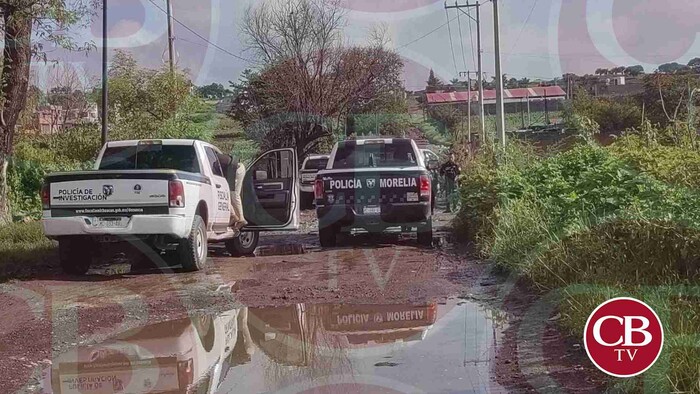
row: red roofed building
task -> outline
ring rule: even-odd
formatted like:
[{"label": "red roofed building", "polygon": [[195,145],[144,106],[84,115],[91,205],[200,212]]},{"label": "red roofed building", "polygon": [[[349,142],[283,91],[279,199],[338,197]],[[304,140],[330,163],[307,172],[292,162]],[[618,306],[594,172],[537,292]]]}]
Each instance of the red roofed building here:
[{"label": "red roofed building", "polygon": [[[540,87],[509,89],[504,89],[504,103],[519,103],[526,100],[542,100],[546,98],[548,100],[562,100],[566,98],[567,94],[560,86],[549,86],[547,87]],[[469,102],[469,95],[472,102],[478,102],[478,91],[457,91],[453,92],[448,92],[426,93],[426,102],[428,105],[451,104],[457,104]],[[495,105],[496,101],[496,90],[484,90],[484,105]]]}]

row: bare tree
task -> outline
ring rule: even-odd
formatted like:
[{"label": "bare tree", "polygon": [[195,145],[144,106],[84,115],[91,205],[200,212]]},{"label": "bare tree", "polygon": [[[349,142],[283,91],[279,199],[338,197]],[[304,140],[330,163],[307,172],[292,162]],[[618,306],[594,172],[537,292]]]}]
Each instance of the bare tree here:
[{"label": "bare tree", "polygon": [[263,116],[276,115],[271,123],[267,121],[265,129],[276,136],[280,144],[296,147],[298,155],[302,156],[313,150],[322,138],[332,134],[332,119],[337,119],[360,107],[367,106],[391,85],[393,90],[401,90],[400,75],[403,65],[397,54],[386,49],[387,37],[385,30],[378,29],[372,32],[369,45],[361,47],[344,45],[341,32],[345,24],[344,13],[337,0],[294,0],[284,3],[268,1],[248,9],[244,18],[243,31],[248,39],[249,48],[255,52],[265,66],[257,81],[266,112]]},{"label": "bare tree", "polygon": [[65,63],[61,64],[56,64],[50,71],[48,77],[48,84],[49,88],[48,97],[48,102],[53,106],[52,110],[56,112],[51,119],[52,123],[51,130],[59,130],[66,127],[70,122],[74,122],[81,117],[81,114],[89,110],[89,103],[86,92],[90,87],[95,86],[97,81],[84,70],[78,70],[75,65]]}]

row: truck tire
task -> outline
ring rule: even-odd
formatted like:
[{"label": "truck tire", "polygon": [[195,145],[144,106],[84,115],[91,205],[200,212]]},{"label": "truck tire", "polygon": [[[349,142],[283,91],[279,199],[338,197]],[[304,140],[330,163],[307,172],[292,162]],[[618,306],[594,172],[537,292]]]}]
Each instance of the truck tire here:
[{"label": "truck tire", "polygon": [[255,231],[242,231],[238,237],[226,241],[225,244],[228,251],[234,257],[251,256],[257,247],[259,240],[259,232]]},{"label": "truck tire", "polygon": [[432,246],[433,236],[432,219],[429,219],[426,224],[418,227],[417,236],[418,243],[423,246],[428,246],[428,247]]},{"label": "truck tire", "polygon": [[187,238],[181,240],[177,248],[179,259],[183,269],[189,272],[202,270],[206,264],[208,248],[206,228],[203,220],[200,216],[195,215],[190,233]]},{"label": "truck tire", "polygon": [[59,258],[61,267],[64,273],[81,276],[86,274],[89,269],[92,262],[93,254],[93,248],[92,241],[76,239],[64,239],[59,241]]},{"label": "truck tire", "polygon": [[326,248],[335,247],[337,243],[337,235],[338,231],[336,226],[329,226],[325,227],[319,227],[319,240],[321,247]]}]

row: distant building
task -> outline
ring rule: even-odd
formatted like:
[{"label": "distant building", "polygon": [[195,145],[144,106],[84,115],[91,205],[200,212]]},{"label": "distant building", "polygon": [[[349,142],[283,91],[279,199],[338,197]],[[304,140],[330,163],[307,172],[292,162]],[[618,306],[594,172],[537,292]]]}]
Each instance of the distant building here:
[{"label": "distant building", "polygon": [[643,93],[644,89],[643,79],[635,76],[615,75],[589,75],[576,78],[573,82],[573,86],[582,88],[587,91],[590,95],[598,97],[625,97],[634,96]]},{"label": "distant building", "polygon": [[34,113],[32,121],[32,129],[36,130],[41,134],[55,134],[78,124],[91,123],[97,123],[99,119],[97,104],[90,104],[86,107],[66,110],[61,106],[49,105],[39,107]]}]

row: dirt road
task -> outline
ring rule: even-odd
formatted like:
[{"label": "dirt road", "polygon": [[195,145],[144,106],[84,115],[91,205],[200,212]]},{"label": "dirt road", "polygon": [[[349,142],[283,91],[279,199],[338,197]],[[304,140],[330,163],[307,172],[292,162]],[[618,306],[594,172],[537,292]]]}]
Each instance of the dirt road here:
[{"label": "dirt road", "polygon": [[[184,273],[155,271],[131,272],[123,264],[97,267],[84,279],[52,273],[26,281],[2,284],[0,298],[4,317],[0,323],[0,370],[4,371],[0,392],[109,392],[120,390],[148,391],[163,388],[206,387],[210,392],[289,391],[429,391],[440,388],[456,391],[495,392],[530,390],[538,384],[518,366],[531,355],[517,355],[518,315],[524,316],[528,292],[491,273],[491,265],[468,257],[468,253],[451,241],[447,226],[452,217],[437,215],[435,248],[420,248],[414,238],[387,235],[379,238],[360,235],[344,239],[344,248],[320,250],[312,212],[304,212],[302,230],[289,234],[270,234],[262,237],[259,257],[231,258],[220,247],[211,249],[210,266],[202,273]],[[581,350],[557,339],[545,349],[556,371],[581,365]],[[551,375],[544,363],[541,370],[564,387],[595,390],[597,379]],[[153,374],[146,380],[133,371],[138,359],[141,373]],[[158,365],[144,368],[145,359]],[[549,326],[549,338],[559,334]],[[432,369],[443,362],[443,372]]]}]

